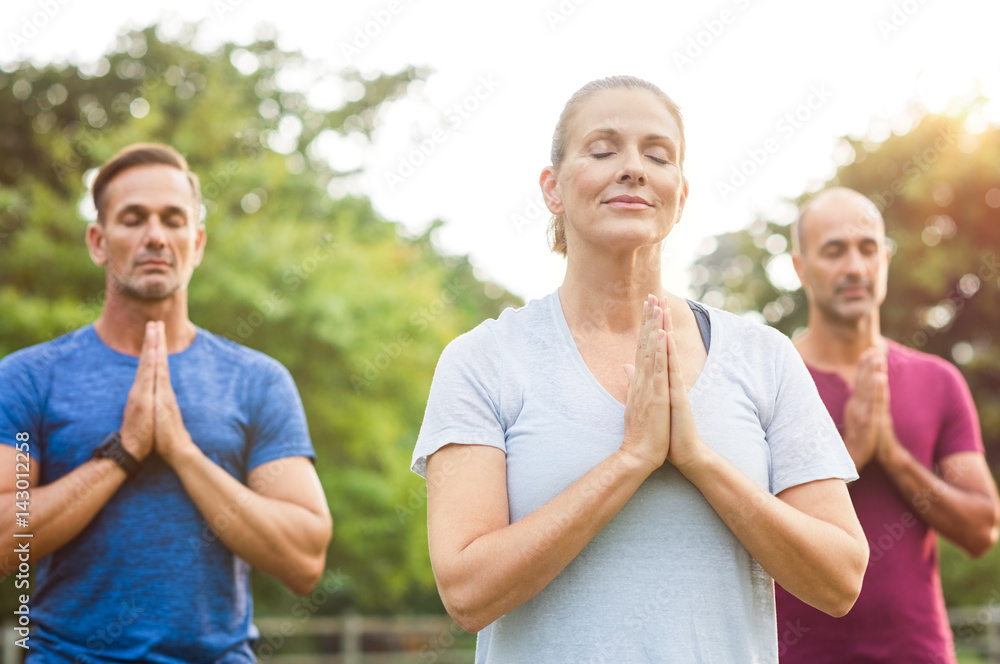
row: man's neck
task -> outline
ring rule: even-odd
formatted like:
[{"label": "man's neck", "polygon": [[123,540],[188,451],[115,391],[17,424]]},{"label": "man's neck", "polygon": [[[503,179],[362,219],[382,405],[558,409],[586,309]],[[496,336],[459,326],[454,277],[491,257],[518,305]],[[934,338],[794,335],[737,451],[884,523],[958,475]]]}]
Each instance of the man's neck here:
[{"label": "man's neck", "polygon": [[795,345],[806,364],[825,371],[847,372],[852,373],[865,350],[876,346],[885,348],[885,340],[881,335],[878,311],[848,324],[828,322],[814,312],[810,312],[810,322],[806,332],[795,339]]},{"label": "man's neck", "polygon": [[100,315],[94,323],[95,332],[107,346],[120,353],[136,356],[140,356],[145,336],[146,323],[150,321],[164,321],[168,353],[177,353],[187,348],[194,339],[197,329],[188,317],[186,291],[179,291],[162,300],[141,300],[113,291],[110,287]]}]

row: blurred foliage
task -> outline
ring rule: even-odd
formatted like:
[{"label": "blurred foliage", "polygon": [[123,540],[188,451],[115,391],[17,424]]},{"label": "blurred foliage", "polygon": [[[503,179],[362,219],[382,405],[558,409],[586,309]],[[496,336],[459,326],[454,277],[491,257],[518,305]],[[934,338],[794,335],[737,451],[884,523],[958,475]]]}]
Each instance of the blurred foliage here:
[{"label": "blurred foliage", "polygon": [[[987,456],[995,475],[1000,467],[1000,342],[1000,306],[1000,128],[986,125],[980,112],[984,100],[979,100],[963,112],[952,115],[925,115],[907,133],[891,135],[882,142],[844,138],[842,148],[847,160],[825,186],[847,186],[866,195],[882,210],[893,255],[889,271],[888,296],[881,310],[882,334],[910,347],[946,358],[957,365],[969,383],[980,417]],[[757,318],[790,335],[807,324],[806,299],[791,268],[789,229],[797,207],[810,196],[806,193],[773,213],[756,218],[746,230],[719,235],[693,268],[693,284],[698,298],[705,303]],[[979,561],[970,561],[949,544],[942,545],[942,576],[949,605],[979,604],[1000,595],[1000,548]]]},{"label": "blurred foliage", "polygon": [[[427,549],[424,482],[408,469],[437,356],[449,340],[519,301],[499,286],[478,281],[466,257],[441,256],[430,239],[437,222],[421,237],[409,238],[394,224],[380,218],[365,198],[334,199],[326,192],[330,181],[342,176],[316,155],[315,142],[327,133],[372,135],[384,106],[405,95],[409,84],[427,76],[415,67],[369,80],[352,71],[329,73],[266,38],[244,46],[228,44],[209,54],[191,48],[192,34],[175,41],[162,40],[153,27],[121,36],[115,51],[95,63],[38,67],[29,63],[9,63],[0,74],[0,347],[0,356],[91,323],[101,311],[105,274],[90,262],[83,240],[86,216],[93,214],[86,190],[87,175],[123,146],[138,141],[161,141],[179,148],[201,179],[208,232],[207,256],[189,286],[191,320],[206,329],[267,353],[289,368],[302,395],[317,456],[317,467],[336,523],[322,599],[309,603],[309,612],[334,613],[348,607],[364,613],[443,611],[432,578]],[[304,92],[279,86],[283,74],[293,69],[312,73],[316,82],[332,79],[345,92],[342,107],[324,111],[311,107]],[[257,614],[285,614],[303,604],[270,578],[254,576]]]}]

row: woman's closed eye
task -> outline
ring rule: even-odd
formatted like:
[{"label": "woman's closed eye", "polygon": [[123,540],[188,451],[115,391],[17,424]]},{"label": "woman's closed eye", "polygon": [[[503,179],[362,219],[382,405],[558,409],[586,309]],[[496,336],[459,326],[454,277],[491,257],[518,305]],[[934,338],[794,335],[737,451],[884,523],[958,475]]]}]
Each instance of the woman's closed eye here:
[{"label": "woman's closed eye", "polygon": [[[646,157],[661,165],[666,165],[672,162],[670,159],[651,154],[647,154]],[[598,153],[592,153],[590,156],[596,159],[603,159],[615,155],[615,152],[600,152]]]}]

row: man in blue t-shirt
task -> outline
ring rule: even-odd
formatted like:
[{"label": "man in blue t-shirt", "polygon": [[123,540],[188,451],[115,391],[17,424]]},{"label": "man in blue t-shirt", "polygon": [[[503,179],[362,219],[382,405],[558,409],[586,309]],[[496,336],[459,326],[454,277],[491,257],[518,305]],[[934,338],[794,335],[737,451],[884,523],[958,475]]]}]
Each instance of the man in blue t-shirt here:
[{"label": "man in blue t-shirt", "polygon": [[[197,328],[188,318],[187,286],[204,253],[206,231],[199,221],[200,195],[197,179],[179,153],[165,145],[142,144],[126,147],[101,168],[91,188],[99,219],[86,230],[90,257],[106,271],[106,300],[96,322],[57,339],[7,355],[0,363],[0,467],[17,470],[0,475],[0,574],[17,574],[21,643],[28,647],[28,663],[127,662],[253,662],[252,642],[259,635],[253,624],[248,572],[252,566],[274,577],[298,594],[309,593],[323,573],[333,523],[312,460],[314,455],[299,395],[288,371],[273,359]],[[29,564],[37,565],[34,588],[25,574]]]}]

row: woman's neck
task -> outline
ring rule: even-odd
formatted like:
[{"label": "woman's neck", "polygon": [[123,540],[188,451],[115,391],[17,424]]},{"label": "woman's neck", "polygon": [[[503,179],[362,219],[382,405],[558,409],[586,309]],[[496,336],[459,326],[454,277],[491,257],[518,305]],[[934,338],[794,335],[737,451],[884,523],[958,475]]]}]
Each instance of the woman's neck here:
[{"label": "woman's neck", "polygon": [[660,244],[627,253],[611,255],[606,252],[588,252],[585,247],[577,246],[568,258],[566,275],[559,291],[559,298],[568,322],[572,328],[599,330],[615,333],[631,332],[639,328],[642,315],[642,303],[650,293],[665,303],[666,293],[661,283]]}]

